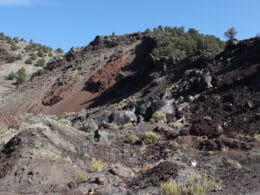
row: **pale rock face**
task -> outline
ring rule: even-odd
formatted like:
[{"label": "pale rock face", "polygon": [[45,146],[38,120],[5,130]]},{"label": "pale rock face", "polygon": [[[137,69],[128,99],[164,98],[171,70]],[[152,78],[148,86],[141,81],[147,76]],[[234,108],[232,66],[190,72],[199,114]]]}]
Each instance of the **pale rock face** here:
[{"label": "pale rock face", "polygon": [[175,113],[175,109],[173,105],[174,101],[174,99],[170,100],[165,100],[165,105],[159,109],[159,111],[165,114],[174,114]]},{"label": "pale rock face", "polygon": [[212,82],[212,77],[209,72],[207,72],[204,78],[204,80],[207,86],[207,88],[211,88],[214,86],[210,83]]},{"label": "pale rock face", "polygon": [[98,130],[96,130],[95,133],[95,137],[96,141],[104,142],[108,142],[109,141],[108,137],[108,133],[104,131]]},{"label": "pale rock face", "polygon": [[137,118],[134,112],[130,111],[120,110],[121,111],[117,111],[112,114],[113,121],[115,124],[122,125],[129,122],[136,122],[137,120]]}]

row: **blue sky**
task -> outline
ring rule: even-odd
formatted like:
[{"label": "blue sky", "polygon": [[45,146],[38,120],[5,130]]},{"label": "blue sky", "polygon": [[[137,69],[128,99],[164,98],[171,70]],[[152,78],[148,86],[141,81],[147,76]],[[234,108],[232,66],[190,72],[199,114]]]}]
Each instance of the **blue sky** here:
[{"label": "blue sky", "polygon": [[260,32],[260,0],[0,0],[0,31],[11,36],[16,36],[44,44],[56,48],[61,47],[66,51],[73,47],[83,46],[87,44],[97,35],[109,35],[113,32],[120,34],[143,31],[147,28],[152,28],[159,25],[168,26],[183,26],[187,29],[193,27],[206,34],[213,34],[224,40],[223,32],[233,25],[238,31],[237,37],[240,39],[250,38]]}]

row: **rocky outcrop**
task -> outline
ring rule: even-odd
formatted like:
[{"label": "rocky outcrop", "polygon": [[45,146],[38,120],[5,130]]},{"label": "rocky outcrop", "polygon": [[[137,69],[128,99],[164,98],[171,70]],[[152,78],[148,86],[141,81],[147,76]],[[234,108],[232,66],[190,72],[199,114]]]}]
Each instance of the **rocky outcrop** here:
[{"label": "rocky outcrop", "polygon": [[122,111],[117,111],[113,113],[110,117],[110,121],[118,125],[123,125],[130,122],[137,122],[137,118],[134,112],[132,111],[124,110],[120,110]]},{"label": "rocky outcrop", "polygon": [[[260,39],[253,39],[241,42],[231,49],[227,49],[216,58],[210,68],[212,77],[213,88],[207,91],[196,101],[197,105],[193,111],[194,113],[194,126],[191,131],[203,134],[203,132],[207,129],[213,133],[210,137],[212,137],[214,133],[216,137],[221,131],[225,134],[234,135],[238,133],[254,134],[257,133],[257,127],[259,124],[257,113],[257,104],[259,84],[259,75],[260,57],[256,54],[260,52]],[[201,118],[207,118],[207,122]]]}]

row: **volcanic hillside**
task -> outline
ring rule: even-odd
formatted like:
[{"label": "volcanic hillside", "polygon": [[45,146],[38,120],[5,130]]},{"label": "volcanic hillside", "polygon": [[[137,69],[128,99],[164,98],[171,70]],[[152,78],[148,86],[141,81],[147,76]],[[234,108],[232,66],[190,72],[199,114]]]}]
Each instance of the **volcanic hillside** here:
[{"label": "volcanic hillside", "polygon": [[[40,113],[57,114],[68,112],[78,111],[89,106],[92,100],[98,96],[102,92],[115,84],[120,77],[125,77],[136,73],[135,66],[139,65],[137,58],[138,52],[143,56],[142,52],[146,52],[146,46],[141,44],[141,41],[131,41],[127,39],[126,41],[122,40],[122,44],[117,46],[116,43],[117,40],[106,40],[101,37],[97,37],[90,45],[84,48],[77,49],[73,49],[62,59],[51,62],[41,71],[37,72],[26,85],[20,88],[16,94],[11,94],[4,98],[2,106],[5,110],[10,111],[15,114],[30,112],[36,114]],[[136,51],[138,50],[137,46],[142,47],[141,51]],[[136,37],[141,36],[137,34]]]},{"label": "volcanic hillside", "polygon": [[16,93],[9,93],[2,98],[1,110],[7,116],[16,116],[19,120],[0,131],[0,192],[24,193],[71,194],[150,194],[167,194],[173,188],[180,194],[260,194],[260,168],[259,90],[260,68],[260,39],[256,38],[240,41],[233,39],[225,43],[213,36],[199,34],[194,28],[185,32],[183,28],[170,28],[166,28],[120,36],[98,36],[86,47],[70,50],[63,58],[52,61],[43,69],[33,74],[32,78],[17,89]]},{"label": "volcanic hillside", "polygon": [[[22,113],[29,112],[36,114],[40,113],[57,114],[61,114],[65,112],[70,112],[77,111],[95,104],[99,96],[112,87],[121,83],[126,82],[131,85],[124,91],[120,91],[117,96],[127,97],[129,93],[133,92],[146,84],[147,75],[157,67],[160,71],[163,66],[170,66],[181,59],[199,49],[206,50],[217,51],[223,48],[223,43],[213,36],[205,36],[192,29],[187,33],[181,28],[171,28],[164,30],[158,29],[152,32],[138,33],[121,36],[97,37],[89,46],[77,49],[72,49],[66,54],[64,58],[49,63],[43,70],[36,73],[26,85],[20,87],[18,91],[3,98],[2,109],[17,115]],[[200,46],[201,41],[210,43],[205,46]],[[187,45],[185,42],[190,41],[192,45]],[[172,36],[174,41],[167,40]],[[167,45],[169,43],[176,46]]]}]

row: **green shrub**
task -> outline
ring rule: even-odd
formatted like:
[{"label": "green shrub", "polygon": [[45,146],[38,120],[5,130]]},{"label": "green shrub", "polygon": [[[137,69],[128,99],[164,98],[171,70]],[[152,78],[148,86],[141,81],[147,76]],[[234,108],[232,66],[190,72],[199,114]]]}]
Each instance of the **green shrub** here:
[{"label": "green shrub", "polygon": [[6,36],[5,39],[8,44],[13,44],[12,38],[8,36]]},{"label": "green shrub", "polygon": [[23,68],[20,68],[16,74],[16,85],[18,86],[22,84],[26,81],[26,77],[27,77],[25,68],[21,67]]},{"label": "green shrub", "polygon": [[176,182],[175,181],[171,179],[171,180],[161,185],[161,194],[164,195],[181,195],[181,193]]},{"label": "green shrub", "polygon": [[2,31],[0,34],[0,40],[5,40],[5,35]]},{"label": "green shrub", "polygon": [[97,171],[98,172],[103,170],[107,167],[107,163],[104,162],[100,160],[92,159],[91,163],[91,167],[93,171]]},{"label": "green shrub", "polygon": [[42,51],[38,51],[37,55],[39,56],[37,57],[44,57],[44,53]]},{"label": "green shrub", "polygon": [[16,58],[16,60],[22,60],[22,55],[20,53]]},{"label": "green shrub", "polygon": [[152,144],[159,140],[160,139],[160,135],[157,134],[153,132],[145,132],[142,138],[142,141],[143,143],[149,145],[147,144]]},{"label": "green shrub", "polygon": [[30,53],[30,57],[31,55],[30,59],[32,60],[36,60],[37,59],[37,55],[34,53]]},{"label": "green shrub", "polygon": [[52,49],[46,46],[42,46],[41,48],[44,53],[47,53],[52,51]]},{"label": "green shrub", "polygon": [[225,37],[229,40],[235,39],[235,37],[237,33],[236,29],[233,27],[230,28],[224,33]]},{"label": "green shrub", "polygon": [[60,48],[57,48],[55,51],[55,53],[59,54],[63,54],[64,51]]},{"label": "green shrub", "polygon": [[183,126],[181,122],[177,121],[175,122],[170,122],[169,124],[173,129],[178,130]]},{"label": "green shrub", "polygon": [[78,177],[76,181],[78,184],[84,183],[87,182],[87,174],[85,173],[81,173]]},{"label": "green shrub", "polygon": [[17,43],[19,42],[19,38],[18,37],[14,37],[13,40],[16,44]]},{"label": "green shrub", "polygon": [[112,127],[113,130],[119,130],[120,126],[116,125],[118,124],[113,124]]},{"label": "green shrub", "polygon": [[15,44],[13,44],[15,43],[11,44],[11,50],[16,51],[20,48]]},{"label": "green shrub", "polygon": [[151,32],[151,31],[148,27],[144,32],[146,34],[152,33]]},{"label": "green shrub", "polygon": [[133,127],[133,123],[131,122],[129,122],[123,125],[123,129],[132,129]]},{"label": "green shrub", "polygon": [[16,57],[14,56],[8,56],[6,59],[7,64],[8,63],[12,63],[16,61]]},{"label": "green shrub", "polygon": [[255,140],[260,141],[260,133],[256,134],[254,136]]},{"label": "green shrub", "polygon": [[40,66],[41,67],[45,66],[45,61],[42,57],[42,59],[40,59],[36,62],[35,66]]},{"label": "green shrub", "polygon": [[25,51],[28,52],[32,50],[31,46],[29,45],[28,44],[25,48]]},{"label": "green shrub", "polygon": [[26,60],[25,63],[26,64],[32,64],[33,62],[31,58],[30,58]]},{"label": "green shrub", "polygon": [[133,134],[129,136],[128,139],[129,142],[134,144],[135,143],[139,140],[139,137]]},{"label": "green shrub", "polygon": [[12,71],[11,71],[6,78],[8,80],[14,80],[16,78],[16,74]]},{"label": "green shrub", "polygon": [[205,195],[207,191],[208,187],[205,185],[200,183],[196,183],[195,180],[191,185],[187,186],[179,186],[174,180],[170,179],[169,181],[161,185],[161,191],[162,195]]},{"label": "green shrub", "polygon": [[166,120],[166,115],[163,113],[159,111],[156,111],[152,116],[151,121],[154,122],[165,122]]}]

